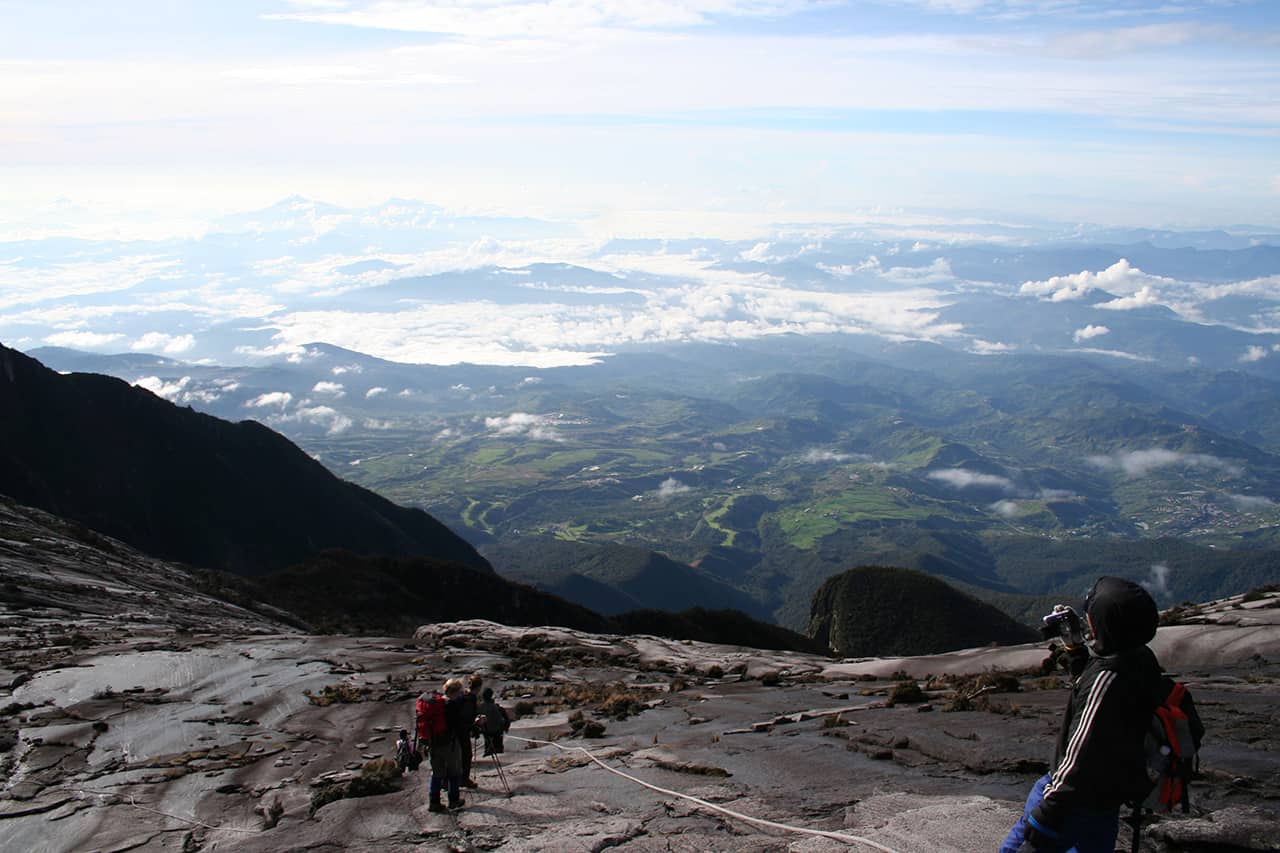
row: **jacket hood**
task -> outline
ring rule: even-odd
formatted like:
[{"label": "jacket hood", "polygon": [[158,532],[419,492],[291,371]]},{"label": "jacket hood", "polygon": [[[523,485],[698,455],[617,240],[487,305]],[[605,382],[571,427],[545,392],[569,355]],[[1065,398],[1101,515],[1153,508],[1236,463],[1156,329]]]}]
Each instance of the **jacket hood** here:
[{"label": "jacket hood", "polygon": [[1159,613],[1155,601],[1143,587],[1130,581],[1114,577],[1101,577],[1094,585],[1085,601],[1086,612],[1090,619],[1095,639],[1094,648],[1099,655],[1115,654],[1143,646],[1154,638],[1159,620]]}]

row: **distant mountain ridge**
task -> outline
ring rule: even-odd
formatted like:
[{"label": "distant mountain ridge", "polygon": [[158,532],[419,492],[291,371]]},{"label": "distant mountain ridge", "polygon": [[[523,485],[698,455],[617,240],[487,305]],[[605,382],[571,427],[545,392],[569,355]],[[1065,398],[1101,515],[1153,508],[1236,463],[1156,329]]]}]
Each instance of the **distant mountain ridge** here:
[{"label": "distant mountain ridge", "polygon": [[356,552],[431,556],[491,573],[488,563],[468,544],[422,510],[401,507],[357,485],[341,480],[281,435],[254,421],[232,423],[175,405],[118,379],[92,374],[59,375],[28,356],[0,345],[0,491],[21,502],[79,522],[158,557],[253,576],[293,564],[324,548],[345,548]]}]

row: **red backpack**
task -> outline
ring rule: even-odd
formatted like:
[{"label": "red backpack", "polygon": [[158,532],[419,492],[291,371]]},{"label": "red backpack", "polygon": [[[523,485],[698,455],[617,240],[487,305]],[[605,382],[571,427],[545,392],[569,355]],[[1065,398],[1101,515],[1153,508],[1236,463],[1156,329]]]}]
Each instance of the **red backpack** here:
[{"label": "red backpack", "polygon": [[1154,709],[1145,742],[1148,781],[1151,786],[1145,800],[1132,802],[1132,814],[1123,820],[1133,829],[1131,853],[1138,853],[1142,828],[1148,812],[1167,813],[1180,806],[1183,812],[1188,812],[1190,807],[1189,785],[1198,772],[1198,754],[1205,730],[1190,693],[1184,685],[1165,676],[1163,685],[1167,691],[1163,700]]},{"label": "red backpack", "polygon": [[445,699],[440,693],[433,693],[427,698],[419,698],[416,703],[416,733],[419,740],[430,741],[434,736],[444,735],[447,731],[447,722],[445,714]]}]

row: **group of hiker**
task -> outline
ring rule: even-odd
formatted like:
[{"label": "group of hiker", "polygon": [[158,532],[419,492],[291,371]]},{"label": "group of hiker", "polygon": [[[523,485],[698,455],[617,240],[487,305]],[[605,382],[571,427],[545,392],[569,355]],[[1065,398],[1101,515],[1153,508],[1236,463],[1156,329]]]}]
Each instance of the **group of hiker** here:
[{"label": "group of hiker", "polygon": [[[397,761],[403,769],[415,769],[424,749],[430,765],[429,810],[435,812],[460,809],[466,804],[460,793],[462,788],[476,788],[477,784],[470,774],[474,755],[473,736],[483,736],[484,756],[496,756],[504,751],[503,735],[510,726],[510,719],[505,709],[495,701],[492,689],[483,687],[483,677],[476,672],[466,679],[466,685],[461,678],[447,678],[440,691],[425,692],[416,702],[414,739],[410,741],[407,730],[402,730],[397,745]],[[448,797],[447,808],[441,799],[446,789]]]},{"label": "group of hiker", "polygon": [[[1136,853],[1144,810],[1168,811],[1178,805],[1188,810],[1187,785],[1194,773],[1196,755],[1204,730],[1186,687],[1167,678],[1147,643],[1154,638],[1160,616],[1154,600],[1142,586],[1116,577],[1100,577],[1085,598],[1083,615],[1061,604],[1045,620],[1047,634],[1059,631],[1067,646],[1061,660],[1072,676],[1072,687],[1049,772],[1034,785],[1023,812],[1001,846],[1001,853],[1112,853],[1119,834],[1120,808],[1126,804],[1134,805],[1132,850]],[[484,735],[484,754],[497,760],[510,719],[477,672],[466,679],[448,678],[439,692],[424,693],[416,702],[416,735],[411,754],[415,759],[426,745],[430,762],[430,811],[440,812],[463,807],[460,789],[478,787],[471,774],[473,736]],[[407,731],[402,731],[396,754],[410,749]],[[447,788],[448,808],[440,799]]]}]

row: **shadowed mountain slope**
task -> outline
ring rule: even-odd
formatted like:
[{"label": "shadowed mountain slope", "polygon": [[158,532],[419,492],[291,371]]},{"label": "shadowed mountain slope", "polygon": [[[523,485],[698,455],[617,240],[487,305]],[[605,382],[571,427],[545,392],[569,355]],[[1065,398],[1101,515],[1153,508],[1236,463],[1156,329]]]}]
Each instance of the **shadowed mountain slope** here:
[{"label": "shadowed mountain slope", "polygon": [[689,608],[734,609],[758,618],[769,619],[768,609],[749,595],[706,572],[647,549],[624,545],[561,541],[548,537],[486,545],[481,551],[502,575],[550,592],[607,615],[639,609],[681,611]]},{"label": "shadowed mountain slope", "polygon": [[1015,621],[995,607],[971,597],[940,580],[912,570],[864,565],[827,579],[813,599],[809,635],[841,656],[929,654],[995,643],[1024,643],[1037,639],[1036,631]]},{"label": "shadowed mountain slope", "polygon": [[0,346],[0,492],[24,503],[79,522],[158,557],[252,576],[282,568],[325,548],[344,548],[355,552],[429,556],[491,571],[474,549],[425,512],[398,506],[366,489],[340,479],[279,434],[253,421],[232,423],[177,406],[118,379],[92,374],[59,375],[19,352]]}]

